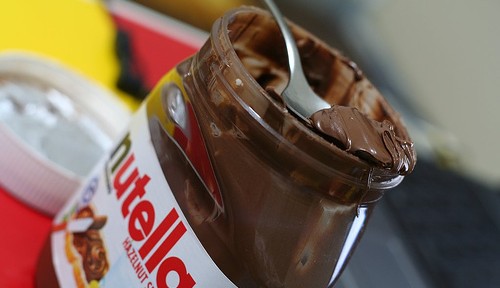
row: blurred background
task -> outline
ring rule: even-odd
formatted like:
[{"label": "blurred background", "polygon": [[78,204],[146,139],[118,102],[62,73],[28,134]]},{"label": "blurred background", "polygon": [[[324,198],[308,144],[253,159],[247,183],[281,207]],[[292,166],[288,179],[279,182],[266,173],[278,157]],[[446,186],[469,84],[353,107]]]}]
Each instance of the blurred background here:
[{"label": "blurred background", "polygon": [[[427,1],[363,0],[350,1],[329,0],[275,0],[285,16],[313,33],[354,60],[405,120],[417,148],[418,158],[417,169],[403,183],[384,197],[374,215],[362,241],[343,274],[337,287],[500,287],[500,168],[500,154],[496,150],[500,145],[500,114],[496,110],[500,105],[500,17],[500,0],[441,0]],[[24,49],[57,59],[114,91],[133,111],[158,79],[181,59],[189,56],[203,43],[213,21],[229,9],[242,5],[262,5],[256,0],[107,0],[50,0],[0,4],[0,22],[3,26],[0,50]],[[140,16],[132,22],[137,26],[153,27],[160,34],[138,41],[130,30],[130,23],[116,16],[116,11],[127,11],[124,18]],[[157,42],[159,35],[172,35],[184,30],[183,46],[174,48]],[[177,21],[190,25],[179,30]],[[47,223],[51,218],[36,215]],[[154,52],[154,57],[140,58]],[[31,261],[26,269],[34,269]],[[0,278],[11,277],[0,273]]]}]

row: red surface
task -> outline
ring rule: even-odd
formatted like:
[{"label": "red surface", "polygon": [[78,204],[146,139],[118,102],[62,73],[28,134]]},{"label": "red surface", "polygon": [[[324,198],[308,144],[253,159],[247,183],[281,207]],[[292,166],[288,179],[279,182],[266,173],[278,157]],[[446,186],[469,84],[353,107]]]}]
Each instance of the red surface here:
[{"label": "red surface", "polygon": [[0,225],[1,229],[0,244],[0,287],[19,288],[33,287],[34,283],[34,276],[38,255],[49,232],[51,222],[51,218],[33,210],[13,197],[0,187]]},{"label": "red surface", "polygon": [[[0,187],[0,287],[17,288],[28,288],[34,286],[34,278],[38,256],[50,229],[51,223],[51,218],[35,211],[17,200]],[[152,88],[160,78],[182,60],[194,54],[198,49],[191,44],[182,43],[174,37],[169,37],[162,33],[140,26],[135,22],[115,16],[116,23],[128,32],[132,40],[132,47],[135,59],[138,63],[140,71],[143,75],[147,86]]]}]

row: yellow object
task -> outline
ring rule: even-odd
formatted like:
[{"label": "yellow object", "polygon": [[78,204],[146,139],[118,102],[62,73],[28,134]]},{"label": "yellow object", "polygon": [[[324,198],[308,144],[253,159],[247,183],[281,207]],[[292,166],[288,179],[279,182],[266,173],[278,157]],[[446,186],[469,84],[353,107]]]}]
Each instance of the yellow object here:
[{"label": "yellow object", "polygon": [[250,5],[254,4],[255,0],[185,0],[181,1],[157,0],[135,0],[135,1],[144,5],[190,24],[209,32],[211,27],[215,20],[223,15],[228,10],[243,5]]},{"label": "yellow object", "polygon": [[0,39],[0,52],[7,51],[28,51],[60,62],[74,70],[98,82],[122,97],[132,108],[136,105],[133,100],[117,90],[115,86],[119,71],[119,64],[114,52],[115,28],[112,20],[101,0],[23,0],[21,1],[0,1],[0,25],[2,33]]}]

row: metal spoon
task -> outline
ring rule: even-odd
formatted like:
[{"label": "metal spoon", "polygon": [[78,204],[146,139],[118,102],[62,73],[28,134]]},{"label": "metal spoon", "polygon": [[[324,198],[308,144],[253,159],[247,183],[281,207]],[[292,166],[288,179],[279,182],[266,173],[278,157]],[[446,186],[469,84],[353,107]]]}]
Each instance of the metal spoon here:
[{"label": "metal spoon", "polygon": [[282,95],[288,108],[305,121],[309,123],[309,117],[314,113],[320,110],[330,108],[331,105],[318,96],[311,88],[308,83],[303,70],[297,46],[288,26],[279,10],[272,0],[263,0],[263,1],[275,19],[281,31],[284,38],[287,51],[290,73],[290,79]]}]

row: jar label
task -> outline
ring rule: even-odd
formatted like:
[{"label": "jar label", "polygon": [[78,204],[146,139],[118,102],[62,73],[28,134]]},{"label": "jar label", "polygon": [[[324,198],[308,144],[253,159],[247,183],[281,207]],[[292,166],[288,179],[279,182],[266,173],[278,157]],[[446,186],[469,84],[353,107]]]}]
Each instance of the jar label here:
[{"label": "jar label", "polygon": [[194,233],[175,198],[169,185],[166,180],[152,144],[145,104],[136,113],[132,121],[128,132],[108,159],[104,161],[82,189],[66,205],[55,219],[52,236],[52,249],[55,268],[61,287],[236,287],[215,264]]}]

